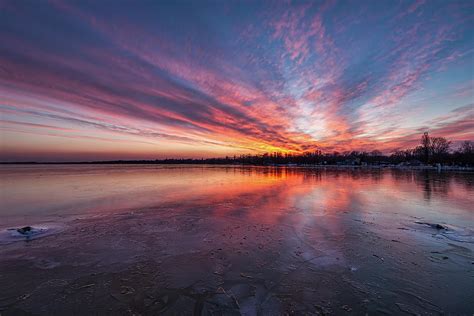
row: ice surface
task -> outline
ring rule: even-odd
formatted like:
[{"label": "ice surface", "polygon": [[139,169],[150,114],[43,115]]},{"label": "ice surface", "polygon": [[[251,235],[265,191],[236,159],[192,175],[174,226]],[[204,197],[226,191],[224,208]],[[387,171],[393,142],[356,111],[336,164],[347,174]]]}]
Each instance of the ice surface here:
[{"label": "ice surface", "polygon": [[[382,171],[343,171],[279,168],[127,166],[119,167],[88,166],[86,170],[63,167],[59,169],[3,170],[10,178],[6,181],[17,188],[2,197],[10,209],[2,211],[8,223],[1,234],[0,257],[0,312],[6,315],[24,312],[38,314],[178,314],[273,315],[289,313],[300,314],[471,314],[474,310],[473,175]],[[40,173],[42,180],[36,183],[41,195],[32,188],[20,192],[30,176],[37,179]],[[26,225],[35,228],[34,238],[27,238],[15,230]],[[20,203],[15,194],[24,194],[25,203],[35,203],[35,211]],[[47,192],[60,189],[59,183],[64,183],[63,194]],[[98,183],[102,190],[93,189]],[[64,214],[57,208],[64,206]]]}]

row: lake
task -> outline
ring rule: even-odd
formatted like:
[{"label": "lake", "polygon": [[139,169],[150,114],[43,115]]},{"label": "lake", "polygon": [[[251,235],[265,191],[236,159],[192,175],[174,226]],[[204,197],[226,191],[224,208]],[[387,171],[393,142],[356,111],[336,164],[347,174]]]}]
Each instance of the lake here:
[{"label": "lake", "polygon": [[[474,314],[474,174],[400,170],[184,165],[2,165],[0,169],[1,182],[0,229],[0,310],[1,315],[33,314],[56,315],[85,314],[254,315],[305,314]],[[18,233],[15,229],[31,225],[31,234]]]}]

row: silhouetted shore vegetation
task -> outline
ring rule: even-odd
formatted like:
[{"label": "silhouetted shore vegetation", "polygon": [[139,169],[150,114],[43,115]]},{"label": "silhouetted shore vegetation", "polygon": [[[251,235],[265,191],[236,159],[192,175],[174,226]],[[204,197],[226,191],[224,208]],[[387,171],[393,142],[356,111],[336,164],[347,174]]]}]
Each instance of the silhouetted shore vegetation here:
[{"label": "silhouetted shore vegetation", "polygon": [[[369,151],[357,151],[333,152],[329,153],[318,150],[297,154],[282,153],[278,152],[255,155],[243,155],[221,158],[174,158],[150,160],[121,160],[77,162],[59,162],[65,164],[130,164],[213,164],[220,165],[227,164],[303,166],[315,165],[324,166],[361,166],[384,167],[430,168],[461,168],[474,169],[474,141],[465,141],[456,149],[451,149],[451,142],[442,137],[431,137],[427,132],[422,135],[419,145],[413,148],[403,150],[399,150],[387,155],[377,150]],[[22,162],[22,164],[29,164],[37,162]]]}]

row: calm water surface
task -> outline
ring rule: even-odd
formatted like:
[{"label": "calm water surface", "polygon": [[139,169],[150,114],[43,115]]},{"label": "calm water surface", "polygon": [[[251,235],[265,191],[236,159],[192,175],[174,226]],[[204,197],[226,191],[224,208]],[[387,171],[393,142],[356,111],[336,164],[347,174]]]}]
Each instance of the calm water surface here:
[{"label": "calm water surface", "polygon": [[[269,314],[460,314],[473,315],[474,308],[474,174],[384,170],[330,170],[295,168],[215,166],[108,165],[1,166],[0,245],[0,313],[7,315],[27,313],[51,315],[78,314],[241,314],[246,315]],[[39,233],[28,240],[11,229],[28,225],[37,228]]]}]

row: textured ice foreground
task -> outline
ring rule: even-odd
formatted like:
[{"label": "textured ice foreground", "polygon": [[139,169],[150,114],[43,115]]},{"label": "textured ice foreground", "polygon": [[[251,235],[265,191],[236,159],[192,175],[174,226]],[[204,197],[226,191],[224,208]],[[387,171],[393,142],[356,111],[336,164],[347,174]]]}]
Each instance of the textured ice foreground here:
[{"label": "textured ice foreground", "polygon": [[472,314],[474,310],[474,249],[472,229],[474,225],[474,176],[470,174],[447,174],[389,171],[335,170],[222,167],[110,166],[56,166],[44,168],[36,166],[1,169],[6,191],[2,196],[2,230],[29,225],[33,227],[59,227],[52,233],[29,240],[17,239],[0,245],[0,310],[3,315],[27,313],[42,314],[220,314],[382,314]]}]

